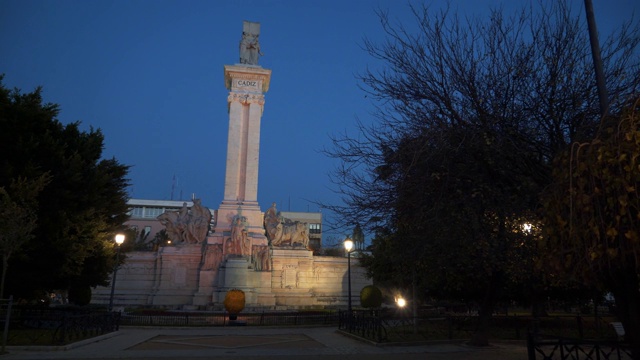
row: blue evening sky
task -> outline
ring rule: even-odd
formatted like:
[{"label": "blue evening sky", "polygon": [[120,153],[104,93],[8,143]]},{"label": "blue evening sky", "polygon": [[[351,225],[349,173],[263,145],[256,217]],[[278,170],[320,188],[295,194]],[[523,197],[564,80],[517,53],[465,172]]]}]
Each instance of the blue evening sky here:
[{"label": "blue evening sky", "polygon": [[[354,74],[379,65],[360,48],[364,36],[376,41],[384,41],[384,35],[374,9],[378,7],[389,10],[391,17],[405,23],[413,21],[407,2],[400,0],[283,0],[171,1],[148,0],[0,0],[0,72],[5,74],[4,85],[27,92],[42,84],[45,101],[58,103],[62,109],[58,119],[63,122],[81,121],[84,129],[100,128],[105,136],[104,157],[115,157],[123,164],[132,165],[130,197],[146,199],[171,199],[173,178],[177,178],[173,200],[190,199],[193,193],[208,207],[217,209],[223,198],[228,121],[227,94],[223,78],[223,65],[237,63],[243,19],[261,23],[260,42],[264,55],[258,64],[272,71],[271,86],[267,93],[262,123],[258,200],[264,211],[275,201],[283,211],[319,211],[313,200],[338,201],[338,196],[332,192],[328,174],[334,163],[319,151],[329,144],[329,134],[354,133],[356,119],[370,120],[371,104],[359,88]],[[602,37],[640,10],[640,0],[593,0],[597,24]],[[508,11],[530,2],[509,0],[451,0],[451,6],[470,15],[486,15],[489,8],[503,3]],[[568,0],[579,15],[584,17],[584,0]],[[446,1],[428,1],[435,10],[445,5]]]}]

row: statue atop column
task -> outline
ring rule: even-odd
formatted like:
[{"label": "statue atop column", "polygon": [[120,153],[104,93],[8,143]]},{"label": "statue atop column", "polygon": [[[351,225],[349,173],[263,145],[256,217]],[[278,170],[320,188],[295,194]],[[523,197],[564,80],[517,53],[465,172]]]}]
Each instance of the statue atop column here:
[{"label": "statue atop column", "polygon": [[258,65],[259,56],[263,55],[260,49],[259,39],[260,27],[260,23],[245,21],[243,23],[243,32],[239,47],[240,51],[240,63],[250,65]]}]

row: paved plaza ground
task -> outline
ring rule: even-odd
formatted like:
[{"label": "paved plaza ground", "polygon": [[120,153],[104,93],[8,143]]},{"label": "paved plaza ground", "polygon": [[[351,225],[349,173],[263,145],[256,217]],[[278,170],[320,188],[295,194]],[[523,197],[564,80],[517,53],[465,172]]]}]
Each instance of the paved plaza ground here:
[{"label": "paved plaza ground", "polygon": [[374,359],[399,359],[403,360],[422,359],[472,359],[502,359],[511,360],[528,358],[525,343],[497,343],[485,348],[466,347],[463,342],[443,343],[409,346],[380,346],[352,338],[337,331],[335,327],[227,327],[201,328],[157,328],[123,327],[118,332],[106,335],[96,340],[82,342],[63,348],[50,347],[45,350],[25,347],[8,347],[8,354],[0,356],[0,360],[87,359],[184,359],[201,359],[205,358],[226,359],[293,359],[302,358],[306,360],[325,359]]}]

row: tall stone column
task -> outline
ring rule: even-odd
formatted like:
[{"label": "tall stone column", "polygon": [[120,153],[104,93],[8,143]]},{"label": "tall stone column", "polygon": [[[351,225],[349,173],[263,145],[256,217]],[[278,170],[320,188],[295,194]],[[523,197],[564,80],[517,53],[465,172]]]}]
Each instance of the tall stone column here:
[{"label": "tall stone column", "polygon": [[239,215],[245,217],[250,237],[256,238],[252,245],[260,245],[265,243],[261,212],[257,199],[261,120],[264,108],[264,93],[268,92],[271,71],[258,66],[250,65],[226,65],[224,69],[225,73],[225,84],[228,90],[229,125],[224,198],[218,212],[216,233],[230,231],[234,217]]},{"label": "tall stone column", "polygon": [[223,203],[238,204],[250,204],[257,203],[258,170],[259,160],[260,126],[265,97],[261,94],[252,94],[240,93],[232,91],[228,97],[230,118],[229,127],[227,157],[224,198]]},{"label": "tall stone column", "polygon": [[225,85],[229,92],[227,99],[228,103],[229,123],[224,194],[222,202],[216,213],[216,225],[214,233],[207,237],[207,242],[203,246],[203,255],[200,266],[198,288],[193,297],[193,304],[198,306],[221,303],[227,290],[233,287],[244,290],[248,304],[270,306],[275,305],[275,298],[271,290],[271,273],[254,269],[252,260],[254,248],[263,248],[268,244],[263,225],[263,216],[257,200],[261,120],[265,103],[264,95],[269,89],[271,70],[265,69],[258,65],[258,59],[261,54],[258,40],[260,27],[259,23],[244,21],[240,48],[240,64],[224,65],[224,75]]}]

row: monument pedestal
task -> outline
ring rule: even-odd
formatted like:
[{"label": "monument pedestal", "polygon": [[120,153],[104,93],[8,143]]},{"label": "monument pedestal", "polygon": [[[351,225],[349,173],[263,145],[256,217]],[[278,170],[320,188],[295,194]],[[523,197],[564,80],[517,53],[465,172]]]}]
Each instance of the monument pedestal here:
[{"label": "monument pedestal", "polygon": [[225,262],[224,277],[224,287],[229,289],[234,288],[242,289],[248,287],[248,280],[250,268],[250,264],[248,260],[244,258],[230,258]]},{"label": "monument pedestal", "polygon": [[248,234],[252,239],[252,245],[267,245],[268,241],[264,234],[263,221],[263,214],[257,202],[248,204],[246,203],[232,203],[223,201],[217,212],[217,224],[214,235],[208,239],[209,243],[225,243],[218,240],[214,240],[214,238],[221,238],[223,239],[231,237],[231,229],[233,220],[235,216],[242,216],[246,218],[246,227]]},{"label": "monument pedestal", "polygon": [[229,258],[221,269],[220,276],[224,280],[217,292],[218,302],[223,303],[227,291],[233,289],[239,289],[245,291],[246,306],[252,306],[269,307],[275,305],[275,298],[271,292],[271,272],[267,271],[255,271],[251,266],[250,262],[245,258]]},{"label": "monument pedestal", "polygon": [[191,304],[194,291],[197,285],[196,280],[202,256],[202,246],[199,244],[182,244],[178,246],[165,246],[158,252],[157,267],[158,265],[156,282],[154,286],[151,304],[156,305],[162,305],[166,304],[177,305]]}]

